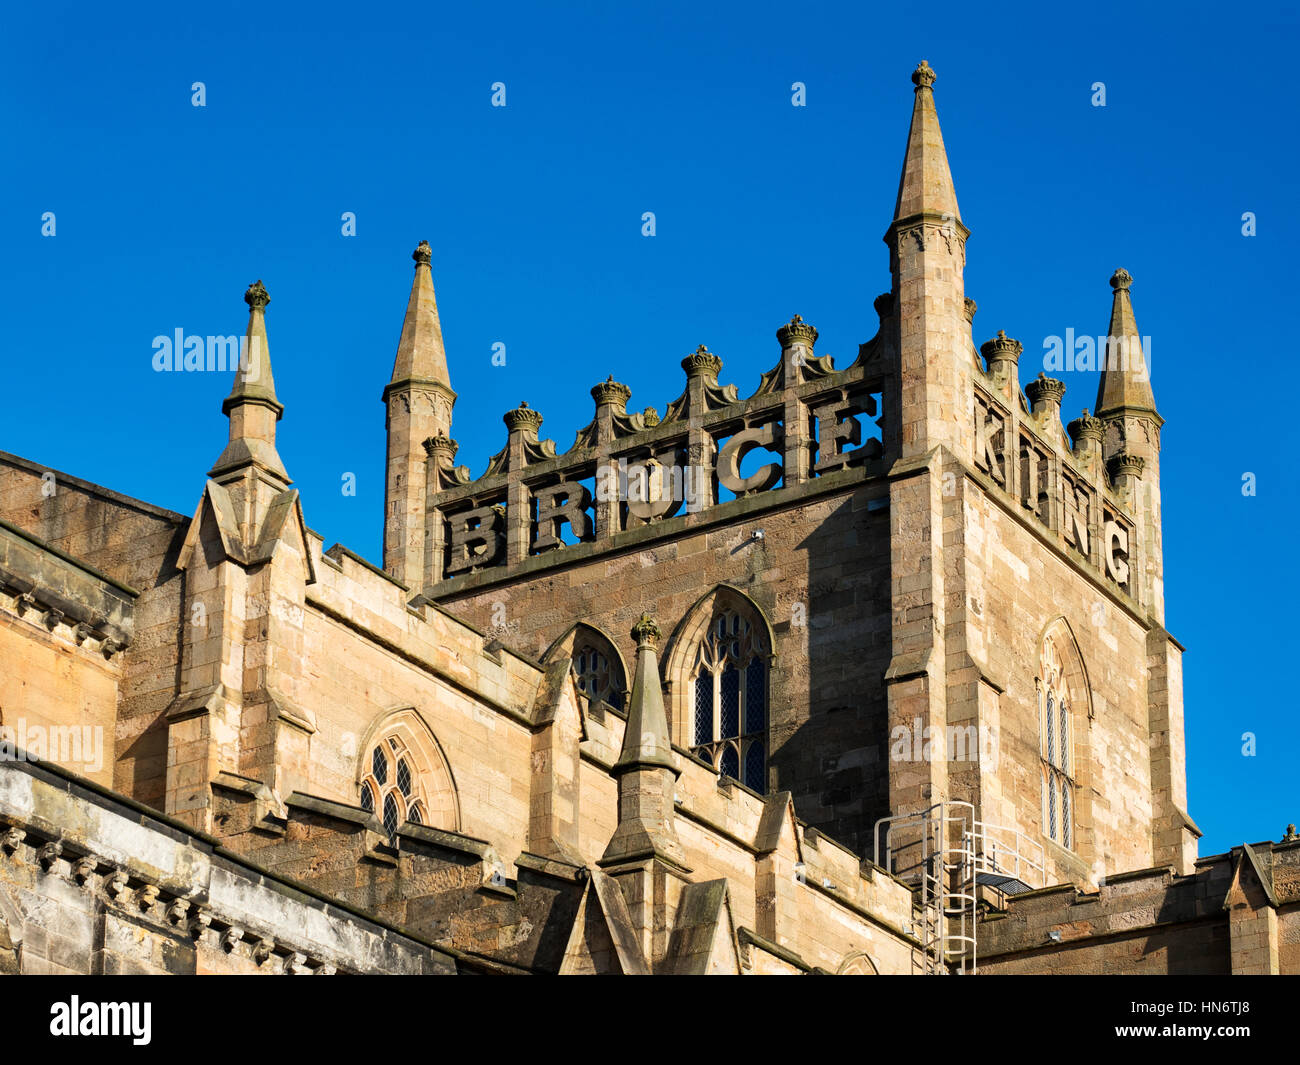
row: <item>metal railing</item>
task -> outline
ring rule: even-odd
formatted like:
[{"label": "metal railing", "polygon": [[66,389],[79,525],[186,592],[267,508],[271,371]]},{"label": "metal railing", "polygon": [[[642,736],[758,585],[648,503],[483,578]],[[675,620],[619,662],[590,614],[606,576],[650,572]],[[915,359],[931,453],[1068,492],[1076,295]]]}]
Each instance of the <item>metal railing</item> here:
[{"label": "metal railing", "polygon": [[920,951],[913,964],[924,974],[974,974],[977,970],[977,914],[981,887],[1011,895],[1045,885],[1046,874],[1044,847],[1015,829],[978,820],[972,803],[953,801],[935,804],[922,811],[879,819],[874,830],[875,863],[911,886],[915,892]]}]

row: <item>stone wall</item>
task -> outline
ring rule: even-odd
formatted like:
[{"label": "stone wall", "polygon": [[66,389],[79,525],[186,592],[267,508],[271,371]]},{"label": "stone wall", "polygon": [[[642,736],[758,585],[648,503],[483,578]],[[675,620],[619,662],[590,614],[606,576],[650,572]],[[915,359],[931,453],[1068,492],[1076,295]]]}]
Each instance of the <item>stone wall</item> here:
[{"label": "stone wall", "polygon": [[[678,528],[670,521],[660,535],[634,547],[550,567],[541,572],[439,597],[439,603],[490,635],[540,656],[579,619],[601,630],[630,662],[635,650],[628,633],[639,614],[649,610],[670,635],[664,654],[666,668],[675,651],[676,633],[703,595],[721,584],[735,588],[752,600],[775,633],[775,659],[771,667],[769,789],[792,791],[800,817],[855,847],[869,848],[871,824],[887,812],[887,765],[882,678],[890,656],[888,601],[888,517],[881,484],[868,484],[761,510],[753,499],[721,504],[709,515],[720,520],[707,529]],[[688,686],[678,681],[666,698],[674,742],[689,747]]]},{"label": "stone wall", "polygon": [[185,620],[182,615],[183,575],[174,567],[188,522],[188,518],[0,451],[0,518],[28,531],[53,548],[79,560],[137,592],[133,609],[133,636],[121,666],[115,745],[114,789],[160,808],[164,802],[167,750],[163,713],[178,689],[179,644]]}]

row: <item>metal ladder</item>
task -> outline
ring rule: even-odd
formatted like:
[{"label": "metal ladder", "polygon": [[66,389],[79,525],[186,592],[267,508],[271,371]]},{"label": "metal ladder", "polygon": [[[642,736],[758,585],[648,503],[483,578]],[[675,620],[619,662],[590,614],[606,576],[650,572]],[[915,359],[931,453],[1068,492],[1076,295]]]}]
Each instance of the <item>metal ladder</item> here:
[{"label": "metal ladder", "polygon": [[913,888],[916,902],[919,955],[914,951],[914,969],[929,975],[969,975],[977,973],[977,915],[981,889],[1007,895],[1044,886],[1047,871],[1043,846],[1015,830],[977,820],[973,804],[955,800],[932,805],[923,811],[883,818],[876,822],[874,836],[876,863]]},{"label": "metal ladder", "polygon": [[970,974],[976,969],[976,926],[977,887],[975,877],[974,807],[969,803],[954,801],[939,803],[917,813],[879,819],[875,827],[875,862],[913,888],[916,900],[919,954],[914,952],[914,968],[925,975]]}]

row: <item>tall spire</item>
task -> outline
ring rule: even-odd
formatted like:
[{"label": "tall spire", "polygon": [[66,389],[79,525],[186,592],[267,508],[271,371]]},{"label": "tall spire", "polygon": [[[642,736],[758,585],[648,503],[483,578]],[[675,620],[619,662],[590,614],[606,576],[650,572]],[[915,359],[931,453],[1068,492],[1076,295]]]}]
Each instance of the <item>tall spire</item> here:
[{"label": "tall spire", "polygon": [[1113,303],[1105,355],[1095,408],[1095,416],[1103,418],[1125,411],[1157,412],[1150,381],[1150,370],[1136,323],[1129,290],[1133,279],[1127,271],[1120,267],[1109,280],[1113,290]]},{"label": "tall spire", "polygon": [[423,444],[432,438],[449,436],[455,392],[451,389],[443,340],[431,274],[431,251],[428,241],[421,241],[412,255],[415,262],[415,273],[390,382],[384,390],[387,442],[383,560],[385,570],[415,593],[424,589],[426,568],[431,564],[425,549],[435,550],[436,537],[431,539],[426,528],[428,458]]},{"label": "tall spire", "polygon": [[960,215],[932,91],[937,74],[923,59],[911,76],[915,87],[913,112],[894,216],[895,223],[925,213],[960,221]]},{"label": "tall spire", "polygon": [[892,311],[884,336],[884,347],[896,356],[903,387],[901,395],[887,400],[887,405],[901,401],[901,408],[886,411],[886,424],[892,426],[900,457],[909,458],[926,454],[940,443],[958,457],[966,457],[971,447],[968,430],[970,394],[976,362],[963,279],[968,231],[961,219],[933,99],[934,71],[923,59],[912,74],[913,108],[894,217],[883,239],[890,249]]},{"label": "tall spire", "polygon": [[404,320],[391,378],[385,393],[407,383],[422,385],[440,385],[450,391],[449,374],[431,272],[431,249],[428,241],[421,241],[412,256],[416,263],[415,274]]},{"label": "tall spire", "polygon": [[230,420],[230,432],[228,444],[210,472],[212,477],[250,465],[257,466],[287,484],[289,479],[275,446],[276,424],[285,410],[276,395],[265,322],[265,310],[270,301],[269,294],[260,279],[247,288],[244,298],[250,309],[249,323],[231,391],[222,404],[222,410]]}]

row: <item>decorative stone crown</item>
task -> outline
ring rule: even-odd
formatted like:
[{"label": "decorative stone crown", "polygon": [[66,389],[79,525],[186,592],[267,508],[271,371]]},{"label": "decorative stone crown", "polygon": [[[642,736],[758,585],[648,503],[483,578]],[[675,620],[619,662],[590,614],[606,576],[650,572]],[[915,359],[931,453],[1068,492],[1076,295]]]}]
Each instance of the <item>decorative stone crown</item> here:
[{"label": "decorative stone crown", "polygon": [[1041,402],[1054,402],[1059,404],[1067,388],[1063,381],[1051,378],[1040,372],[1037,378],[1029,382],[1024,388],[1032,406],[1036,406]]},{"label": "decorative stone crown", "polygon": [[624,384],[614,381],[611,374],[606,381],[598,384],[591,389],[591,393],[598,407],[613,404],[625,409],[626,404],[631,395],[631,390]]},{"label": "decorative stone crown", "polygon": [[413,260],[418,264],[428,265],[431,261],[431,248],[428,240],[422,240],[412,254]]},{"label": "decorative stone crown", "polygon": [[1017,363],[1019,356],[1023,350],[1023,345],[1017,340],[1007,337],[1004,331],[1000,330],[996,337],[987,341],[979,349],[990,367],[996,362],[1006,362]]},{"label": "decorative stone crown", "polygon": [[722,360],[717,356],[709,352],[705,345],[699,345],[695,352],[683,359],[681,364],[689,378],[702,374],[716,378],[722,367]]},{"label": "decorative stone crown", "polygon": [[1108,464],[1108,467],[1112,480],[1122,477],[1130,477],[1137,478],[1141,476],[1145,465],[1145,460],[1140,456],[1124,453],[1113,455]]},{"label": "decorative stone crown", "polygon": [[977,303],[969,297],[964,297],[964,311],[965,317],[968,323],[973,323],[973,319],[977,311]]},{"label": "decorative stone crown", "polygon": [[922,60],[912,74],[912,81],[919,88],[928,88],[932,87],[937,78],[935,71],[930,67],[927,61]]},{"label": "decorative stone crown", "polygon": [[1105,421],[1091,415],[1088,408],[1084,408],[1082,414],[1078,419],[1071,421],[1067,427],[1069,433],[1076,448],[1090,441],[1100,442],[1104,437]]},{"label": "decorative stone crown", "polygon": [[659,425],[661,420],[656,408],[654,407],[648,407],[644,409],[642,416],[644,425],[649,428]]},{"label": "decorative stone crown", "polygon": [[662,634],[660,627],[649,614],[644,612],[632,628],[631,634],[638,647],[647,646],[653,649],[657,646]]},{"label": "decorative stone crown", "polygon": [[270,303],[270,296],[260,279],[248,287],[244,296],[245,301],[252,309],[264,308]]},{"label": "decorative stone crown", "polygon": [[541,414],[528,406],[527,401],[521,401],[520,406],[508,412],[502,417],[509,431],[513,432],[518,429],[535,432],[539,429],[543,419]]},{"label": "decorative stone crown", "polygon": [[1110,280],[1110,284],[1115,291],[1128,290],[1133,280],[1132,276],[1124,268],[1120,268],[1115,271]]},{"label": "decorative stone crown", "polygon": [[795,344],[803,344],[812,349],[819,335],[816,328],[806,322],[796,313],[789,322],[778,329],[776,336],[783,350],[788,348]]},{"label": "decorative stone crown", "polygon": [[442,431],[424,440],[423,445],[429,457],[445,454],[449,462],[454,458],[458,450],[458,443],[449,437]]}]

